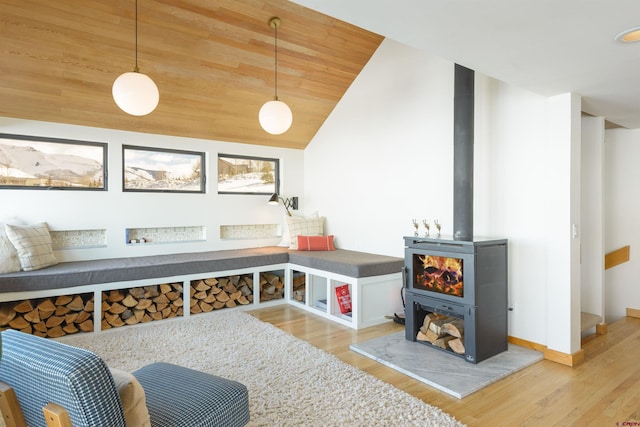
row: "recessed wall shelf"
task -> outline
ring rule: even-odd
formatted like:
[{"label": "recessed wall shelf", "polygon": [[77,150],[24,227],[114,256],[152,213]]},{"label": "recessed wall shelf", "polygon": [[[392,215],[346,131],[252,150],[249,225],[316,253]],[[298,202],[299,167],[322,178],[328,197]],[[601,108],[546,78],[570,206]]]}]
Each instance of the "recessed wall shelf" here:
[{"label": "recessed wall shelf", "polygon": [[94,229],[92,230],[70,230],[50,231],[52,241],[52,245],[55,250],[78,249],[94,248],[107,246],[106,235],[106,229]]},{"label": "recessed wall shelf", "polygon": [[179,243],[202,241],[206,241],[206,227],[202,226],[186,226],[182,227],[165,227],[143,228],[126,228],[126,245],[147,244],[156,244]]},{"label": "recessed wall shelf", "polygon": [[240,239],[274,238],[278,237],[278,224],[249,224],[247,225],[224,225],[220,226],[220,238],[225,240]]}]

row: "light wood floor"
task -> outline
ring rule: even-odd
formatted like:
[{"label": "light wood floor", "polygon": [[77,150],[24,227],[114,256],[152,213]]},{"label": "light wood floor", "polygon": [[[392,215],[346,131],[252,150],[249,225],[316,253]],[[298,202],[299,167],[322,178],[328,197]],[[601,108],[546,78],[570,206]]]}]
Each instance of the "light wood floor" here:
[{"label": "light wood floor", "polygon": [[497,382],[463,399],[457,399],[350,350],[348,345],[402,330],[402,326],[390,322],[383,325],[355,331],[292,306],[279,306],[249,311],[249,313],[329,353],[430,404],[438,407],[470,426],[596,426],[639,425],[640,415],[640,319],[628,317],[610,325],[607,334],[590,340],[584,345],[585,361],[582,365],[572,368],[544,360]]}]

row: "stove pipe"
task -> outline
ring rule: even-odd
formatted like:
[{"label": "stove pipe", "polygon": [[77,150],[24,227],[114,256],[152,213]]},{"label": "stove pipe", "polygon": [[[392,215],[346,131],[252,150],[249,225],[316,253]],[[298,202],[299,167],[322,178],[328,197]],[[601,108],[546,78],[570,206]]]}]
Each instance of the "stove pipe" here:
[{"label": "stove pipe", "polygon": [[454,102],[454,181],[453,196],[454,200],[453,211],[453,240],[473,241],[473,185],[474,163],[474,71],[455,63]]}]

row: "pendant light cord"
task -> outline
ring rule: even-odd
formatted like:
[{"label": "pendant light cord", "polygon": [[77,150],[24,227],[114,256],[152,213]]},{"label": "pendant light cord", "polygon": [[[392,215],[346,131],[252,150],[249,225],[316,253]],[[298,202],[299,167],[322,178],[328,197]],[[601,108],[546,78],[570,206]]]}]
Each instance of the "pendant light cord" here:
[{"label": "pendant light cord", "polygon": [[138,0],[136,0],[135,3],[135,65],[134,72],[139,72],[138,61]]},{"label": "pendant light cord", "polygon": [[278,95],[277,91],[278,85],[278,66],[277,55],[278,51],[277,46],[278,36],[277,34],[278,30],[278,26],[277,22],[274,26],[275,34],[275,40],[274,47],[275,55],[274,53],[275,63],[275,95],[274,100],[278,101]]}]

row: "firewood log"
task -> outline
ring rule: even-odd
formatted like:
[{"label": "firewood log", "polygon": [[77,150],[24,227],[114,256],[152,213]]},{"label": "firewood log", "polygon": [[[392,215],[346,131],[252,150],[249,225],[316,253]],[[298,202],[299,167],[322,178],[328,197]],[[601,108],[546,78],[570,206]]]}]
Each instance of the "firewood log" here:
[{"label": "firewood log", "polygon": [[93,320],[89,319],[78,324],[79,329],[83,332],[90,332],[94,330]]},{"label": "firewood log", "polygon": [[47,311],[39,310],[39,314],[41,321],[47,319],[55,313],[55,311]]},{"label": "firewood log", "polygon": [[437,339],[441,338],[443,335],[439,334],[435,332],[430,328],[425,335],[426,335],[427,339],[430,343],[434,343]]},{"label": "firewood log", "polygon": [[213,286],[209,291],[210,294],[216,295],[221,292],[222,292],[222,288],[221,288],[217,286]]},{"label": "firewood log", "polygon": [[87,301],[84,307],[84,311],[89,312],[91,312],[90,313],[94,311],[94,302],[93,297]]},{"label": "firewood log", "polygon": [[184,302],[182,298],[177,298],[179,299],[174,300],[172,305],[176,307],[182,307],[184,304]]},{"label": "firewood log", "polygon": [[120,327],[124,325],[125,324],[124,322],[118,314],[106,313],[105,314],[105,318],[108,324],[112,326],[113,327]]},{"label": "firewood log", "polygon": [[79,330],[76,326],[75,324],[67,324],[62,328],[65,333],[68,334],[74,334],[79,332]]},{"label": "firewood log", "polygon": [[240,280],[240,276],[238,275],[232,275],[234,276],[229,276],[229,283],[230,283],[235,286],[237,286]]},{"label": "firewood log", "polygon": [[464,342],[462,338],[457,338],[450,340],[448,343],[448,345],[455,353],[460,354],[465,354],[465,351]]},{"label": "firewood log", "polygon": [[224,302],[228,301],[229,299],[229,295],[225,292],[223,291],[216,295],[216,297],[217,301]]},{"label": "firewood log", "polygon": [[91,313],[90,312],[82,311],[80,312],[79,312],[77,317],[75,321],[75,323],[79,323],[77,324],[83,323],[91,317]]},{"label": "firewood log", "polygon": [[170,305],[162,310],[162,314],[163,318],[168,318],[170,317],[172,313],[172,309]]},{"label": "firewood log", "polygon": [[82,296],[76,295],[70,303],[66,305],[70,310],[75,311],[82,311],[84,308],[84,303],[81,297]]},{"label": "firewood log", "polygon": [[248,286],[250,285],[243,285],[245,286],[241,286],[239,290],[241,291],[244,296],[247,296],[252,294],[253,292],[251,287]]},{"label": "firewood log", "polygon": [[425,333],[420,330],[417,334],[416,339],[419,341],[429,341]]},{"label": "firewood log", "polygon": [[153,303],[151,300],[147,299],[141,299],[135,307],[135,309],[140,310],[145,310],[154,304]]},{"label": "firewood log", "polygon": [[105,293],[103,293],[103,299],[110,303],[119,302],[123,300],[125,296],[121,291],[122,290],[111,290],[105,299]]},{"label": "firewood log", "polygon": [[127,295],[121,302],[124,306],[129,307],[129,308],[134,307],[138,304],[138,300],[135,299],[131,294],[127,294]]},{"label": "firewood log", "polygon": [[442,325],[448,321],[448,318],[440,318],[438,319],[432,320],[429,324],[429,329],[439,336],[441,336],[445,333],[442,330]]},{"label": "firewood log", "polygon": [[205,302],[203,301],[199,301],[198,305],[203,313],[204,312],[209,312],[214,310],[213,305]]},{"label": "firewood log", "polygon": [[192,287],[197,291],[208,291],[210,288],[211,290],[211,285],[207,284],[205,281],[201,280],[197,280],[196,282],[195,280],[195,286],[192,282]]},{"label": "firewood log", "polygon": [[54,313],[57,316],[63,316],[65,315],[71,311],[68,307],[64,306],[57,306]]},{"label": "firewood log", "polygon": [[225,307],[225,303],[220,301],[215,301],[213,305],[214,309],[220,309],[224,307]]},{"label": "firewood log", "polygon": [[230,300],[226,301],[225,305],[227,308],[231,308],[236,307],[236,304],[234,300],[232,299],[228,299]]},{"label": "firewood log", "polygon": [[166,283],[164,284],[159,284],[160,294],[165,294],[172,291],[173,290],[170,284],[166,284]]},{"label": "firewood log", "polygon": [[52,311],[52,312],[56,310],[56,305],[48,298],[47,298],[43,300],[37,305],[38,310],[45,312]]},{"label": "firewood log", "polygon": [[463,320],[459,319],[455,319],[442,325],[442,329],[448,334],[461,339],[464,335],[464,325]]},{"label": "firewood log", "polygon": [[447,343],[452,340],[456,339],[458,339],[450,335],[446,335],[442,337],[437,339],[433,342],[432,343],[433,345],[443,349],[447,349]]},{"label": "firewood log", "polygon": [[135,287],[137,288],[132,288],[128,290],[129,295],[138,300],[145,298],[145,293],[146,293],[145,289],[140,287]]},{"label": "firewood log", "polygon": [[230,282],[224,287],[225,292],[229,293],[230,294],[237,292],[237,286],[234,284]]},{"label": "firewood log", "polygon": [[46,325],[48,328],[52,328],[61,325],[64,321],[65,318],[61,316],[52,316],[46,320]]},{"label": "firewood log", "polygon": [[22,330],[30,326],[30,323],[26,320],[25,320],[23,316],[18,316],[9,322],[9,326],[14,329]]},{"label": "firewood log", "polygon": [[176,283],[172,283],[172,286],[174,290],[181,294],[182,294],[183,290],[183,284],[178,282],[174,282]]},{"label": "firewood log", "polygon": [[149,285],[142,288],[145,290],[144,297],[147,298],[152,298],[156,297],[160,295],[159,289],[157,285]]},{"label": "firewood log", "polygon": [[24,300],[15,305],[13,308],[17,313],[26,313],[31,311],[35,308],[30,300]]},{"label": "firewood log", "polygon": [[249,300],[243,295],[241,295],[241,296],[237,298],[237,302],[242,305],[246,305],[249,304]]},{"label": "firewood log", "polygon": [[251,275],[244,275],[243,278],[245,283],[248,287],[253,288],[253,276]]},{"label": "firewood log", "polygon": [[162,294],[153,298],[153,302],[154,302],[157,304],[168,304],[169,302],[169,300],[166,295]]},{"label": "firewood log", "polygon": [[165,293],[165,295],[169,300],[170,301],[174,301],[180,298],[181,294],[178,292],[174,291],[170,291],[170,292]]},{"label": "firewood log", "polygon": [[71,302],[73,298],[71,295],[65,295],[63,296],[59,296],[57,297],[55,302],[55,306],[64,306]]},{"label": "firewood log", "polygon": [[216,296],[213,294],[207,294],[207,295],[202,301],[209,304],[214,303],[212,302],[216,301]]},{"label": "firewood log", "polygon": [[0,326],[4,326],[8,324],[12,320],[16,317],[16,312],[13,308],[13,303],[0,303]]},{"label": "firewood log", "polygon": [[218,280],[215,278],[206,278],[208,279],[204,279],[204,283],[210,286],[214,286],[218,284]]},{"label": "firewood log", "polygon": [[306,279],[305,275],[301,275],[293,277],[292,284],[295,287],[302,286],[300,285],[305,285]]},{"label": "firewood log", "polygon": [[23,314],[24,319],[31,323],[39,323],[41,320],[39,314],[39,309],[35,309],[27,313]]},{"label": "firewood log", "polygon": [[217,279],[217,287],[221,289],[229,282],[229,279],[225,277],[223,277]]},{"label": "firewood log", "polygon": [[47,327],[45,323],[46,322],[38,322],[40,323],[35,323],[33,326],[34,330],[41,332],[43,332],[46,334],[48,328]]},{"label": "firewood log", "polygon": [[56,326],[47,330],[47,336],[51,338],[57,338],[66,335],[61,326]]},{"label": "firewood log", "polygon": [[[127,308],[121,304],[116,302],[116,303],[111,304],[111,305],[107,311],[114,314],[120,314],[124,312]],[[112,326],[114,326],[113,323]]]}]

